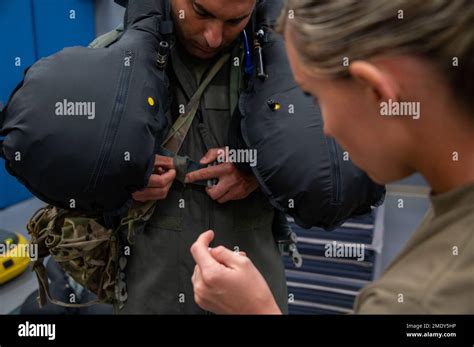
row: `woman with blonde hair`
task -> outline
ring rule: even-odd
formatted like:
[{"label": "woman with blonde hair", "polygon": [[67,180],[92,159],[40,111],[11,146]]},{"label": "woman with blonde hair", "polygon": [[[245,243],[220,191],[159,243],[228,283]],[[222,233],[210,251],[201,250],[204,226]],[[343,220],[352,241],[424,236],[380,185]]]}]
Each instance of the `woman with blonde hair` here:
[{"label": "woman with blonde hair", "polygon": [[[321,107],[327,134],[333,136],[350,154],[353,161],[378,183],[385,184],[404,178],[416,172],[421,173],[430,185],[432,207],[406,246],[379,279],[361,290],[354,307],[354,313],[474,313],[474,99],[474,7],[471,0],[289,0],[280,21],[279,29],[285,38],[290,62],[297,82],[303,90],[313,95]],[[191,250],[197,264],[193,278],[196,300],[204,309],[219,313],[280,313],[266,283],[248,258],[221,247],[208,251],[213,232],[209,231],[201,235]]]}]

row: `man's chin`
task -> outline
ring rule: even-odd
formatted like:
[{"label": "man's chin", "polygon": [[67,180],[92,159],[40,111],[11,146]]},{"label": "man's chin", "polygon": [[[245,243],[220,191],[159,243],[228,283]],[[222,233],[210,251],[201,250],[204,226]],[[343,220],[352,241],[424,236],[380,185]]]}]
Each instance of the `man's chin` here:
[{"label": "man's chin", "polygon": [[205,51],[194,46],[187,49],[188,51],[191,55],[192,56],[202,60],[209,60],[215,57],[219,51],[213,51],[211,52]]}]

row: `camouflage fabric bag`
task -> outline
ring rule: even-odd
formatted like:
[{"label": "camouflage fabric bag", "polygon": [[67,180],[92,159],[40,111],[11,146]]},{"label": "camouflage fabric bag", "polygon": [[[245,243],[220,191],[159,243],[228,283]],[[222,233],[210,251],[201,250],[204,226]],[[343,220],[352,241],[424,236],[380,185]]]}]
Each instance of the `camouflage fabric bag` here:
[{"label": "camouflage fabric bag", "polygon": [[[27,227],[31,238],[31,243],[38,246],[38,259],[34,261],[33,269],[37,276],[39,284],[39,302],[42,307],[49,299],[51,303],[66,307],[82,307],[100,303],[112,304],[125,301],[123,290],[124,284],[121,272],[125,266],[126,258],[120,256],[119,248],[120,246],[119,233],[126,233],[129,243],[133,242],[134,233],[147,222],[153,213],[156,203],[152,201],[145,203],[135,202],[126,216],[122,218],[118,226],[115,230],[105,227],[100,216],[86,216],[73,210],[67,210],[48,205],[40,209],[30,220]],[[49,292],[47,273],[43,261],[50,254],[74,280],[97,296],[97,300],[91,302],[79,304],[61,302],[52,298]]]}]

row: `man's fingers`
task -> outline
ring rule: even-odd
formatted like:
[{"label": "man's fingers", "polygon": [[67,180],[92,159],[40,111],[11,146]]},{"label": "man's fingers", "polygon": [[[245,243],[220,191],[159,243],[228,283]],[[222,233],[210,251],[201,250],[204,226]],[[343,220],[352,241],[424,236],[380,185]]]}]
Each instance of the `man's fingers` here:
[{"label": "man's fingers", "polygon": [[165,173],[161,175],[163,179],[166,186],[172,184],[176,177],[176,171],[175,169],[171,169]]},{"label": "man's fingers", "polygon": [[211,249],[210,253],[214,258],[217,261],[223,265],[230,268],[235,268],[237,265],[242,264],[242,259],[249,259],[245,257],[243,257],[237,253],[222,246],[219,246],[219,247]]},{"label": "man's fingers", "polygon": [[165,156],[156,155],[155,158],[155,167],[161,167],[167,169],[175,169],[173,158]]},{"label": "man's fingers", "polygon": [[222,198],[229,193],[229,186],[222,180],[215,186],[206,188],[206,191],[209,196],[212,199],[216,201],[220,200]]},{"label": "man's fingers", "polygon": [[155,168],[153,172],[155,173],[153,174],[160,175],[164,174],[167,170],[161,167],[155,166]]},{"label": "man's fingers", "polygon": [[160,175],[151,175],[150,178],[148,188],[164,188],[172,184],[172,183],[176,177],[176,170],[172,169]]},{"label": "man's fingers", "polygon": [[235,190],[235,189],[227,192],[223,195],[217,199],[218,203],[222,204],[227,202],[235,200],[239,200],[243,198],[242,195],[244,195],[240,192]]},{"label": "man's fingers", "polygon": [[148,187],[146,188],[162,188],[166,186],[165,180],[164,179],[162,175],[158,175],[152,174],[154,175],[151,175],[148,183]]},{"label": "man's fingers", "polygon": [[163,188],[148,188],[143,191],[137,192],[133,194],[132,195],[133,199],[137,201],[142,201],[159,200],[165,198],[167,194],[168,190],[169,189]]},{"label": "man's fingers", "polygon": [[192,183],[197,181],[213,179],[214,178],[218,178],[223,175],[228,173],[230,168],[227,164],[222,164],[213,166],[195,171],[191,172],[187,174],[185,179],[185,183]]},{"label": "man's fingers", "polygon": [[166,184],[162,176],[162,174],[152,174],[149,179],[147,189],[152,188],[163,188],[167,185]]},{"label": "man's fingers", "polygon": [[192,245],[191,249],[191,253],[197,265],[204,271],[204,269],[214,266],[218,264],[211,255],[209,249],[209,245],[214,238],[214,231],[210,230],[200,235],[196,242]]},{"label": "man's fingers", "polygon": [[152,200],[161,200],[166,198],[168,194],[170,188],[176,176],[176,170],[170,170],[162,175],[151,175],[150,178],[148,187],[144,190],[133,193],[132,196],[135,201],[144,202]]},{"label": "man's fingers", "polygon": [[223,153],[224,149],[210,149],[206,154],[200,161],[201,164],[206,165],[216,161],[220,154]]}]

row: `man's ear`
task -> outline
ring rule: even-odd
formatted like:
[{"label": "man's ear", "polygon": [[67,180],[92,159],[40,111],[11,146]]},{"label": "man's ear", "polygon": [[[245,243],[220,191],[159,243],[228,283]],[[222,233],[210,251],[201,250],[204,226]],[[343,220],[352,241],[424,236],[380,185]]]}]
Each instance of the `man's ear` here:
[{"label": "man's ear", "polygon": [[390,99],[393,101],[399,101],[397,85],[390,74],[380,69],[372,63],[365,61],[355,61],[349,65],[349,72],[353,78],[364,84],[373,91],[375,97],[378,102],[387,101]]}]

